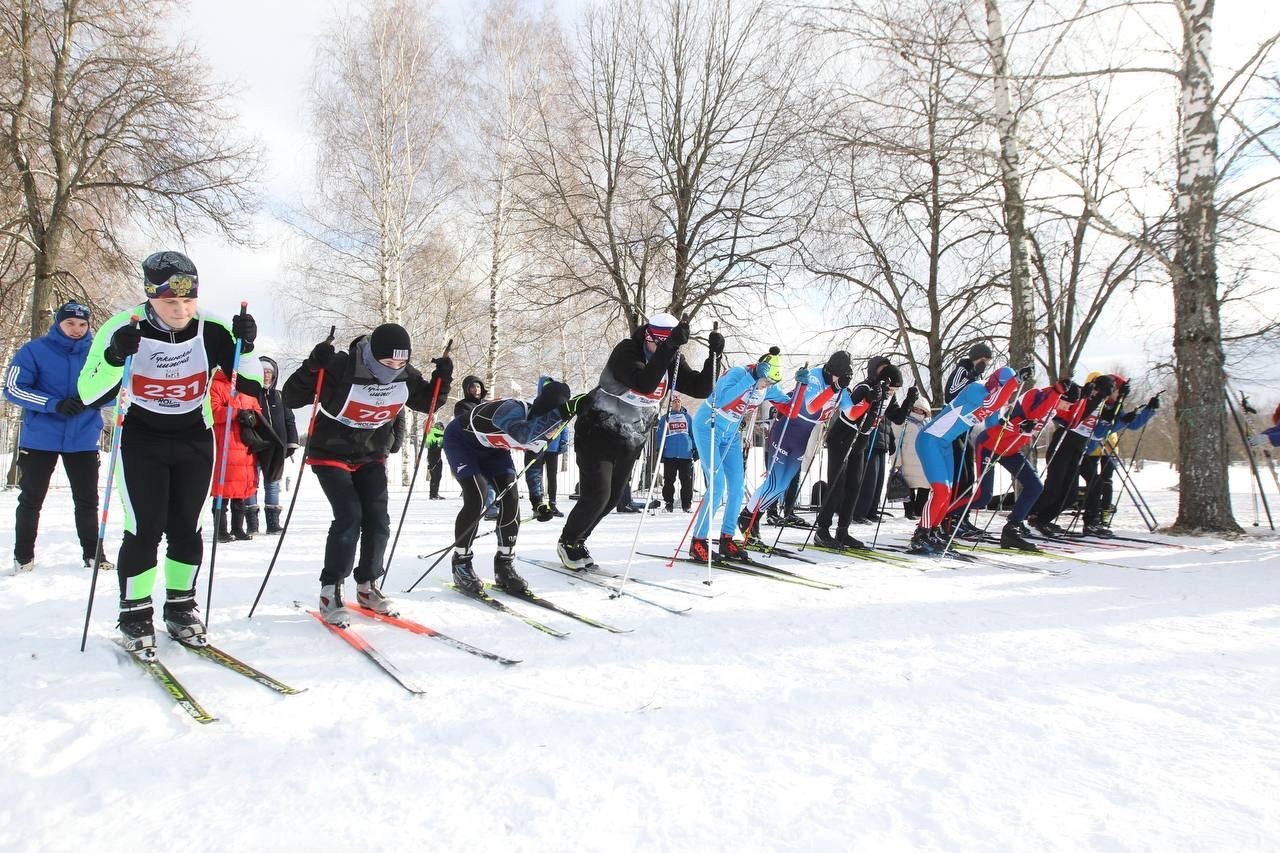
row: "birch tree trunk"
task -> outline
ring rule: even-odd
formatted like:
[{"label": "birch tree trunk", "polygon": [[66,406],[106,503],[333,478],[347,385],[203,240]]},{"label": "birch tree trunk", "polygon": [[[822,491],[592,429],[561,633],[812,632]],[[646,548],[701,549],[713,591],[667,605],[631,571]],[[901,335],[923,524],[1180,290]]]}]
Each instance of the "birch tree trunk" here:
[{"label": "birch tree trunk", "polygon": [[1174,527],[1181,530],[1238,531],[1230,505],[1225,415],[1224,366],[1216,261],[1217,211],[1215,198],[1218,146],[1211,59],[1214,0],[1175,0],[1183,29],[1181,64],[1181,118],[1177,184],[1177,248],[1172,272],[1175,301],[1174,316],[1174,351],[1176,360],[1179,481],[1179,512]]},{"label": "birch tree trunk", "polygon": [[993,100],[1000,152],[999,160],[1003,199],[1003,211],[1010,258],[1009,274],[1012,309],[1010,332],[1010,362],[1019,367],[1035,363],[1036,347],[1036,318],[1034,293],[1031,283],[1025,227],[1025,206],[1020,171],[1017,118],[1012,104],[1004,30],[998,0],[985,0],[988,39],[986,43],[992,67]]}]

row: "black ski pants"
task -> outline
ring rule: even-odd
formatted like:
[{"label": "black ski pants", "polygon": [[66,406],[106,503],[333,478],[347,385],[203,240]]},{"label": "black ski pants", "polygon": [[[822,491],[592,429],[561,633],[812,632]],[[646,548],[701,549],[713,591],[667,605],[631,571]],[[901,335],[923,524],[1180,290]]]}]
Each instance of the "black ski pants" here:
[{"label": "black ski pants", "polygon": [[1113,478],[1115,467],[1112,458],[1093,455],[1087,455],[1081,464],[1080,473],[1086,483],[1085,502],[1083,510],[1084,524],[1089,525],[1101,523],[1105,512],[1113,505]]},{"label": "black ski pants", "polygon": [[439,490],[442,479],[443,468],[442,455],[442,446],[438,444],[427,448],[427,463],[429,483],[429,497],[439,497]]},{"label": "black ski pants", "polygon": [[[463,553],[470,551],[486,508],[486,495],[491,481],[480,475],[459,480],[462,488],[463,505],[455,521],[455,531],[454,548]],[[498,518],[497,525],[499,547],[515,548],[520,524],[519,493],[515,485],[515,473],[501,473],[492,477],[492,485],[499,497],[497,503]]]},{"label": "black ski pants", "polygon": [[609,451],[580,445],[577,449],[577,462],[579,470],[580,496],[573,509],[568,515],[560,539],[567,543],[584,543],[601,520],[618,505],[640,451],[613,450]]},{"label": "black ski pants", "polygon": [[1040,525],[1055,522],[1059,515],[1074,498],[1083,452],[1087,444],[1087,439],[1084,435],[1059,427],[1050,443],[1048,451],[1050,461],[1044,477],[1044,491],[1032,509],[1030,517],[1033,524]]},{"label": "black ski pants", "polygon": [[[357,583],[372,582],[384,573],[383,558],[390,535],[390,521],[388,511],[388,483],[385,464],[380,461],[365,464],[353,471],[331,466],[315,465],[313,469],[334,514],[328,533],[323,567],[320,577],[321,584],[341,584],[353,571]],[[357,545],[359,549],[359,559],[356,563]]]},{"label": "black ski pants", "polygon": [[662,462],[663,466],[663,485],[662,494],[665,505],[670,508],[674,506],[675,486],[678,478],[680,486],[681,509],[689,510],[691,506],[693,490],[693,461],[690,457],[685,459],[673,458],[664,458]]},{"label": "black ski pants", "polygon": [[867,462],[853,511],[853,518],[873,520],[872,513],[879,511],[884,485],[886,452],[880,451],[873,451]]},{"label": "black ski pants", "polygon": [[828,487],[816,520],[816,527],[829,528],[834,517],[838,518],[838,529],[847,529],[853,514],[853,510],[863,478],[867,457],[867,449],[870,436],[838,425],[833,427],[826,444],[827,451]]},{"label": "black ski pants", "polygon": [[524,455],[525,471],[525,480],[531,503],[535,509],[544,501],[555,506],[558,489],[558,472],[559,454],[544,453],[540,454],[526,451]]},{"label": "black ski pants", "polygon": [[14,556],[21,564],[33,560],[41,511],[57,461],[60,457],[69,482],[72,495],[74,520],[84,559],[93,560],[96,546],[97,528],[99,455],[97,451],[90,451],[66,453],[22,448],[18,451],[17,465],[20,478],[16,514]]}]

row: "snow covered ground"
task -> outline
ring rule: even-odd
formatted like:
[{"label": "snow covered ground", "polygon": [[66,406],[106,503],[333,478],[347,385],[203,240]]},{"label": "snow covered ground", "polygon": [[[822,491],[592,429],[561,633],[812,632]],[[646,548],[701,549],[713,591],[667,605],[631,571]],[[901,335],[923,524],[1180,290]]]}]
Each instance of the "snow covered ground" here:
[{"label": "snow covered ground", "polygon": [[[1280,836],[1280,539],[1258,532],[1243,541],[1177,540],[1195,549],[1088,550],[1106,564],[1053,561],[1068,577],[981,566],[926,571],[814,554],[824,565],[784,564],[844,587],[832,592],[717,572],[710,600],[639,587],[635,591],[694,609],[678,616],[521,563],[533,586],[561,604],[635,631],[617,636],[549,613],[543,620],[572,634],[559,641],[442,589],[447,563],[401,603],[405,615],[523,663],[507,668],[396,629],[358,620],[357,628],[429,692],[415,699],[290,603],[314,600],[328,508],[308,477],[278,566],[255,618],[245,616],[276,541],[269,537],[219,547],[211,635],[220,646],[307,692],[284,698],[161,640],[160,655],[220,722],[196,725],[110,643],[116,592],[112,576],[100,582],[89,648],[77,651],[88,586],[70,523],[70,495],[56,489],[46,505],[35,573],[0,577],[0,759],[0,850],[263,850],[322,849],[545,850],[1275,850]],[[427,565],[415,555],[445,545],[457,502],[428,500],[416,495],[387,589],[401,590]],[[612,515],[590,543],[601,561],[621,566],[639,516]],[[1151,464],[1139,480],[1162,522],[1171,521],[1175,499],[1169,469]],[[689,518],[679,513],[647,519],[642,550],[670,551]],[[635,573],[703,589],[700,569],[639,559]],[[549,559],[560,523],[525,525],[519,552]],[[1247,482],[1237,476],[1237,508],[1246,527],[1252,522]],[[0,492],[0,520],[9,525],[17,493]],[[478,546],[480,574],[490,575],[491,538]],[[1138,534],[1137,518],[1126,504],[1116,526]],[[907,535],[906,521],[884,528],[898,541]]]}]

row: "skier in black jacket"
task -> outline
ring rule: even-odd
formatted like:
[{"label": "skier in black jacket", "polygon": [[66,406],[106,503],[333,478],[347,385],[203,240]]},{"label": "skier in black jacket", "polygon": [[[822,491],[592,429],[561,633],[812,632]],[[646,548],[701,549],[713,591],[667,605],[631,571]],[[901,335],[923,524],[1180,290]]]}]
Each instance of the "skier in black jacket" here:
[{"label": "skier in black jacket", "polygon": [[[299,445],[295,419],[292,409],[284,405],[282,394],[278,387],[279,370],[276,361],[266,356],[260,356],[263,379],[258,399],[265,422],[257,425],[258,430],[268,431],[279,441],[279,447],[272,452],[255,454],[263,475],[265,530],[266,534],[279,534],[282,529],[280,525],[281,509],[279,498],[285,458],[290,458]],[[251,500],[245,503],[245,531],[252,534],[259,532],[258,501],[256,493]]]},{"label": "skier in black jacket", "polygon": [[307,459],[333,509],[321,575],[320,610],[327,623],[346,626],[350,617],[342,602],[342,586],[354,568],[359,604],[382,613],[391,612],[391,604],[372,583],[383,573],[383,556],[390,533],[387,475],[385,461],[396,441],[394,424],[404,405],[421,413],[430,411],[435,381],[440,380],[437,408],[448,396],[453,364],[447,357],[432,359],[435,369],[429,380],[410,364],[411,344],[406,329],[390,322],[352,341],[347,352],[337,353],[328,341],[316,345],[297,371],[288,378],[283,389],[284,404],[296,409],[314,401],[319,370],[325,370],[318,414],[308,443]]},{"label": "skier in black jacket", "polygon": [[713,389],[716,356],[724,351],[724,337],[713,331],[708,338],[709,353],[700,372],[694,370],[681,358],[671,381],[680,346],[689,340],[689,326],[669,314],[660,313],[615,346],[602,372],[597,387],[587,394],[578,412],[575,442],[580,479],[580,498],[566,519],[556,551],[565,567],[582,570],[595,564],[584,544],[600,520],[615,507],[658,413],[659,405],[668,390],[704,400]]}]

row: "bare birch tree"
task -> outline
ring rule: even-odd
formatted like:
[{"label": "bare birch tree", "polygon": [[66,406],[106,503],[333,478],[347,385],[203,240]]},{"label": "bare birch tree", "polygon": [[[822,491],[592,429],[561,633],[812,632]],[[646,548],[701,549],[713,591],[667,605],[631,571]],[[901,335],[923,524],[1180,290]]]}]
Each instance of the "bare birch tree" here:
[{"label": "bare birch tree", "polygon": [[0,32],[6,73],[0,85],[0,116],[5,167],[17,179],[23,205],[21,218],[5,222],[5,236],[22,242],[33,260],[30,327],[32,337],[44,333],[49,310],[58,296],[87,290],[72,269],[70,246],[78,242],[101,258],[120,260],[128,255],[118,236],[134,223],[178,232],[208,225],[232,241],[245,242],[258,161],[255,145],[234,138],[227,89],[213,85],[191,49],[162,30],[177,6],[167,0],[14,0],[0,8]]}]

